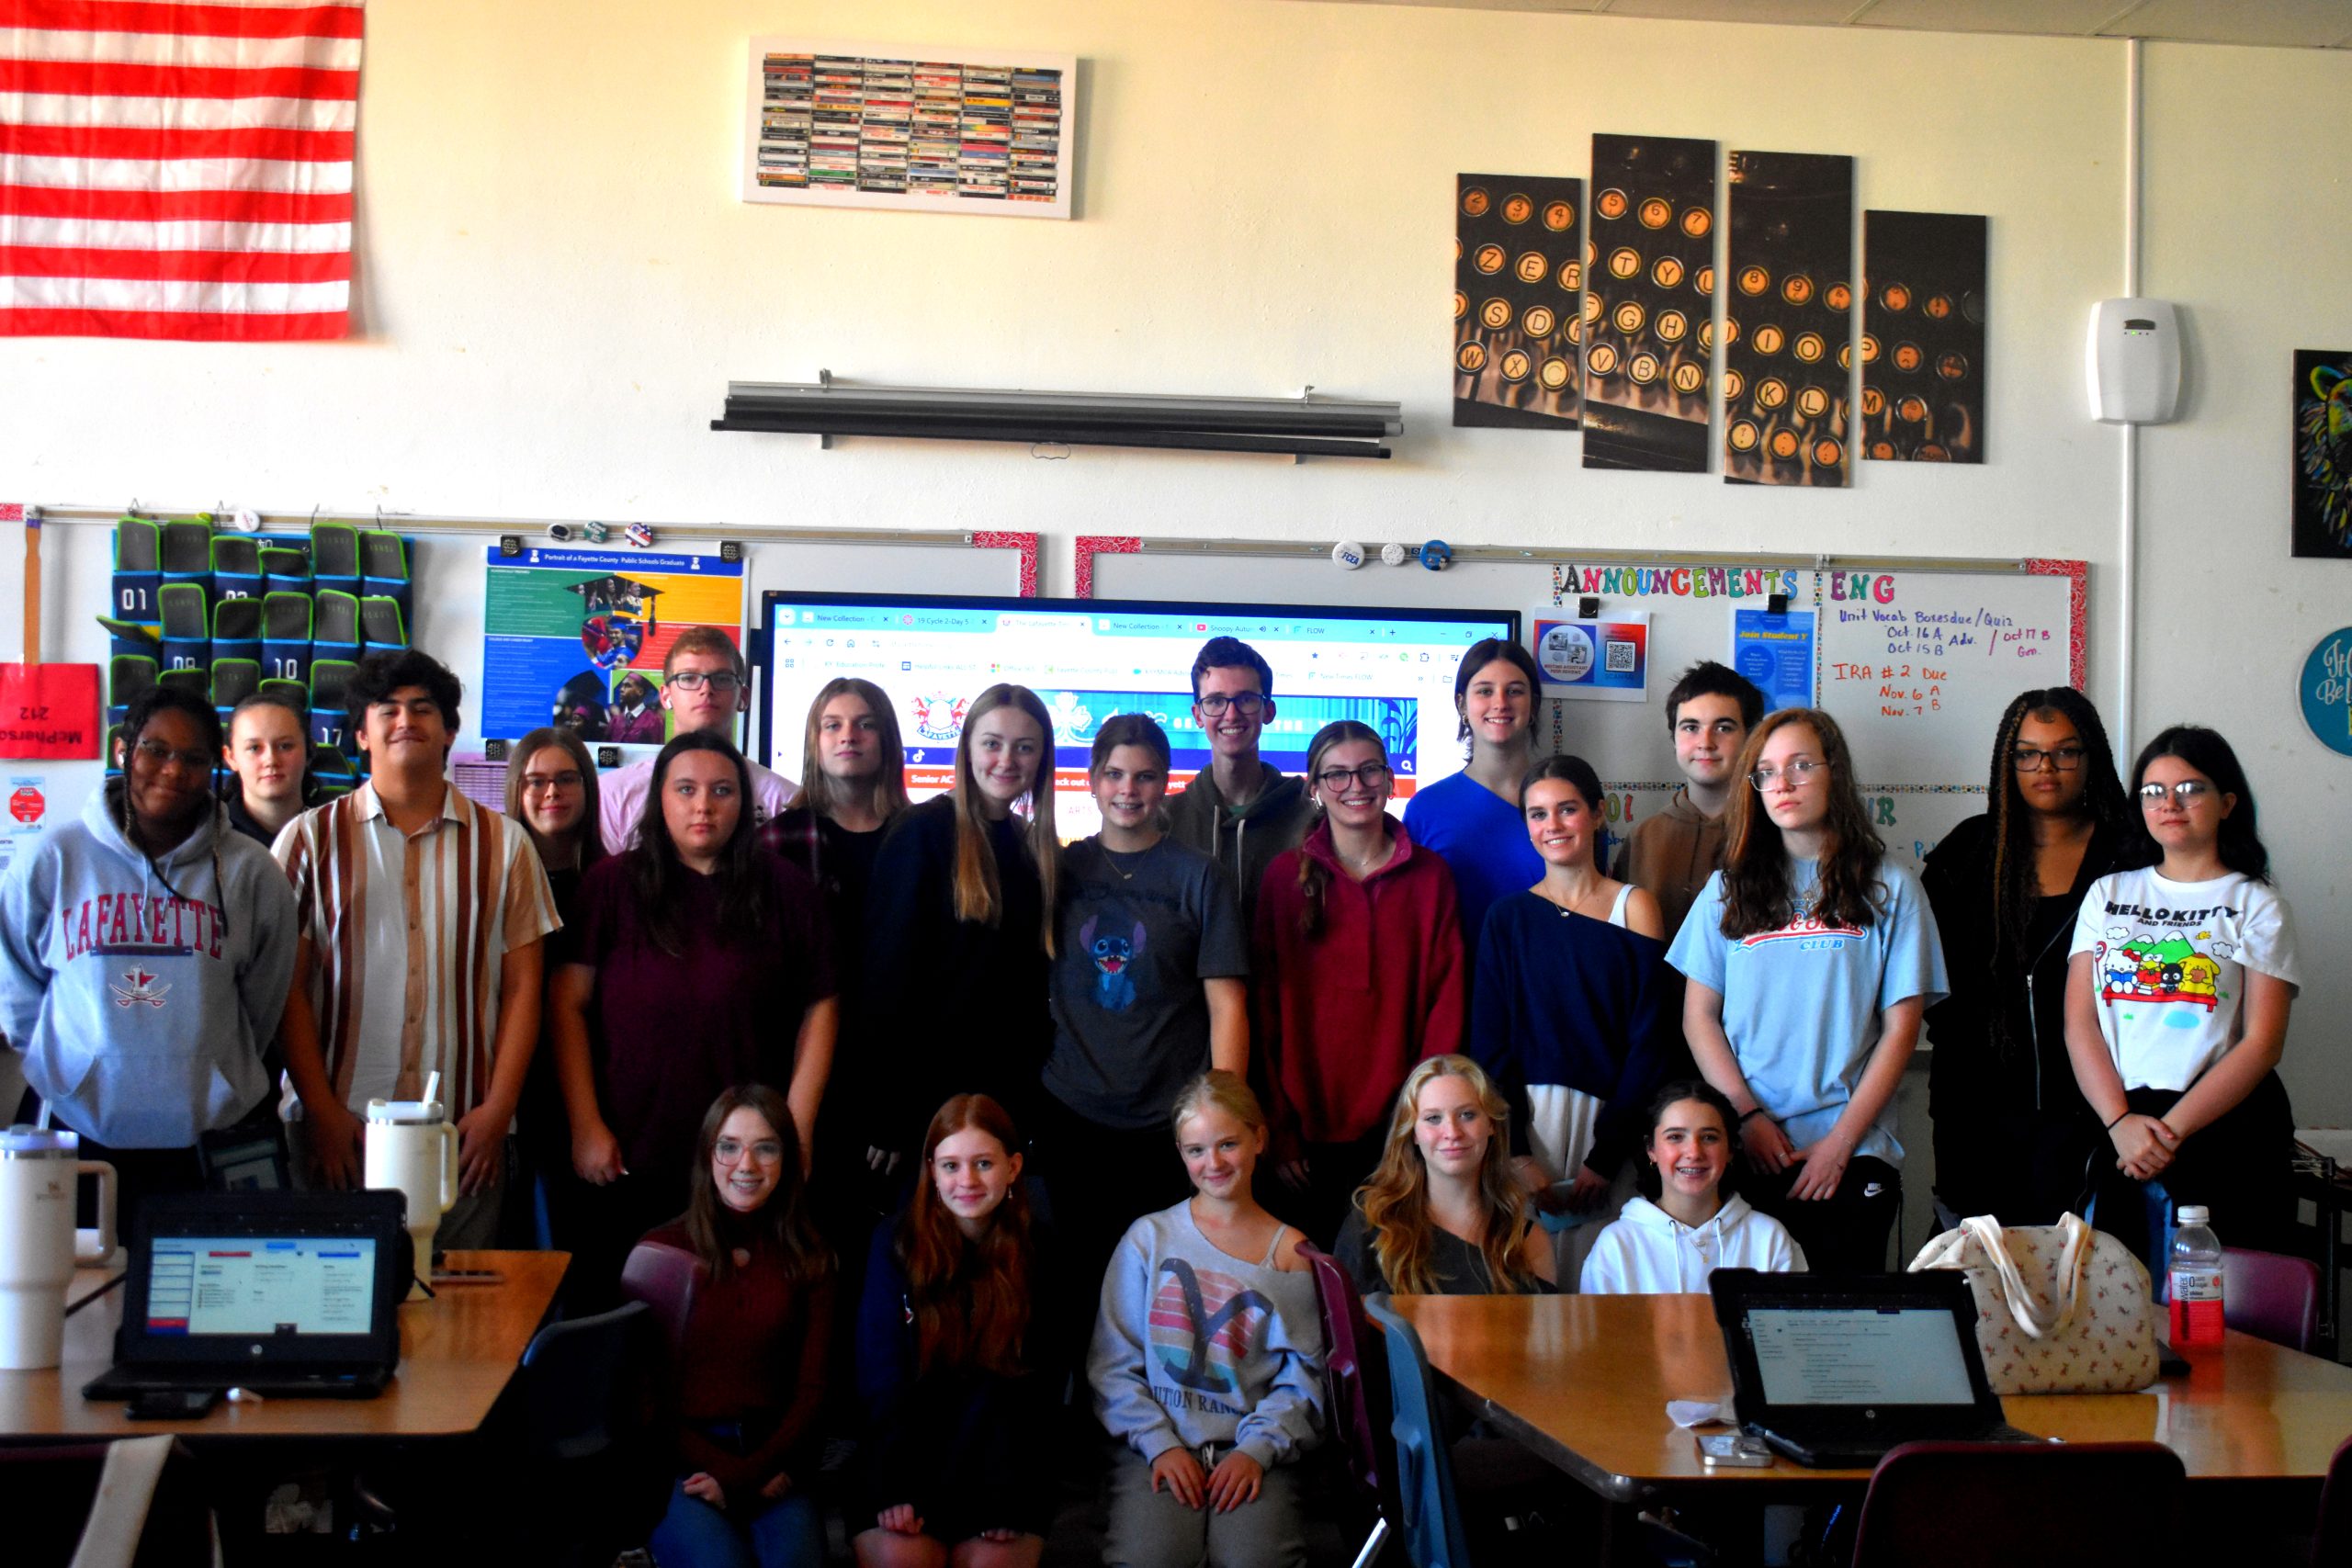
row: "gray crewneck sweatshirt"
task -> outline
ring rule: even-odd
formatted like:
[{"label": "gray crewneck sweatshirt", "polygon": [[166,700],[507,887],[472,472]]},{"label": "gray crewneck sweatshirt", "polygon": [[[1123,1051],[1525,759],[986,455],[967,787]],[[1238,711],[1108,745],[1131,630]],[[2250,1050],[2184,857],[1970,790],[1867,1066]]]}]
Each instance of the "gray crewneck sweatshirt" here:
[{"label": "gray crewneck sweatshirt", "polygon": [[1131,1224],[1106,1271],[1088,1368],[1098,1413],[1107,1430],[1148,1462],[1171,1448],[1229,1444],[1267,1467],[1293,1460],[1317,1441],[1324,1426],[1323,1343],[1311,1275],[1274,1268],[1272,1256],[1254,1263],[1233,1258],[1212,1245],[1194,1224],[1189,1200]]}]

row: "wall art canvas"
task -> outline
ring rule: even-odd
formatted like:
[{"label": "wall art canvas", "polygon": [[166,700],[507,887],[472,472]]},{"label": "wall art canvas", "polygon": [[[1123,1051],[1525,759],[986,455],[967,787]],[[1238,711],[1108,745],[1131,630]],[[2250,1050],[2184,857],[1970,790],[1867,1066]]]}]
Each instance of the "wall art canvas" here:
[{"label": "wall art canvas", "polygon": [[1984,463],[1987,222],[1984,216],[1874,210],[1864,215],[1865,312],[1860,351],[1864,367],[1860,441],[1871,459]]},{"label": "wall art canvas", "polygon": [[1853,160],[1849,156],[1733,150],[1730,153],[1724,371],[1725,482],[1837,487],[1849,483],[1848,425],[1853,312]]},{"label": "wall art canvas", "polygon": [[1707,469],[1713,299],[1715,279],[1715,141],[1705,140],[1601,135],[1593,138],[1591,234],[1584,301],[1584,467],[1704,473]]},{"label": "wall art canvas", "polygon": [[1457,176],[1453,362],[1455,425],[1566,430],[1577,428],[1580,394],[1583,181],[1572,178],[1465,174]]},{"label": "wall art canvas", "polygon": [[2297,557],[2352,559],[2352,351],[2302,351],[2294,353],[2294,465],[2292,511],[2292,554]]}]

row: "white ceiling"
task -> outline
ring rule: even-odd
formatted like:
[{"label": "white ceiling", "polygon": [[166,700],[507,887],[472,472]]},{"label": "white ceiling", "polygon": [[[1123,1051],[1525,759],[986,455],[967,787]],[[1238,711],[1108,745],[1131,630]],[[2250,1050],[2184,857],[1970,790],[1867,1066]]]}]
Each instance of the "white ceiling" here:
[{"label": "white ceiling", "polygon": [[1428,6],[1521,12],[1557,12],[1691,20],[1961,32],[1984,32],[2327,49],[2352,48],[2352,0],[1345,0],[1349,3]]}]

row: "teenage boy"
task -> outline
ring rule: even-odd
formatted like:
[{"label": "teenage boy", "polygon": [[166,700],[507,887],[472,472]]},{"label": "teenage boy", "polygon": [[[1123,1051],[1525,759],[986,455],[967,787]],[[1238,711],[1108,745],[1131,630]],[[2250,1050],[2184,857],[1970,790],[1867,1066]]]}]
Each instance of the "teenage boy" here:
[{"label": "teenage boy", "polygon": [[459,723],[460,683],[449,671],[420,650],[375,653],[359,663],[348,685],[349,721],[371,763],[369,778],[350,794],[298,818],[281,832],[272,851],[292,882],[302,939],[279,1038],[301,1115],[288,1129],[318,1177],[333,1188],[359,1184],[364,1111],[369,1099],[418,1100],[433,1073],[458,1130],[461,1198],[443,1219],[436,1244],[445,1248],[495,1247],[509,1168],[508,1134],[538,1032],[545,937],[560,924],[544,869],[521,823],[474,804],[447,782],[443,771]]},{"label": "teenage boy", "polygon": [[1260,740],[1265,725],[1275,716],[1271,666],[1251,646],[1232,637],[1219,636],[1204,644],[1192,669],[1193,716],[1207,739],[1212,760],[1169,807],[1170,834],[1180,843],[1210,855],[1237,883],[1244,931],[1253,929],[1255,902],[1265,870],[1277,856],[1298,845],[1314,823],[1314,811],[1302,779],[1287,776],[1260,758]]},{"label": "teenage boy", "polygon": [[[697,625],[683,630],[665,655],[660,703],[673,717],[673,736],[707,729],[737,742],[737,718],[748,705],[748,667],[733,638],[717,627]],[[646,758],[601,777],[600,836],[608,853],[619,853],[634,845],[656,759]],[[755,825],[763,825],[783,813],[797,792],[797,784],[753,761],[749,763],[752,784],[752,807]]]},{"label": "teenage boy", "polygon": [[1729,667],[1703,660],[1684,671],[1668,695],[1668,722],[1678,765],[1687,780],[1663,810],[1638,823],[1615,862],[1613,875],[1650,892],[1661,907],[1669,941],[1721,859],[1724,834],[1724,815],[1733,791],[1745,785],[1733,771],[1749,731],[1765,715],[1762,691]]}]

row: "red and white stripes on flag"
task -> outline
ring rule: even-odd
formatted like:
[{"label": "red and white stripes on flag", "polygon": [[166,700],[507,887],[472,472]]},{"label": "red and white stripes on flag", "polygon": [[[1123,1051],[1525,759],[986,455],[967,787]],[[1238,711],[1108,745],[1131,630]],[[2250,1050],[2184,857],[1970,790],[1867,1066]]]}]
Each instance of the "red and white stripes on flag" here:
[{"label": "red and white stripes on flag", "polygon": [[354,152],[365,0],[0,0],[0,336],[62,335],[242,341],[338,338],[348,331]]}]

